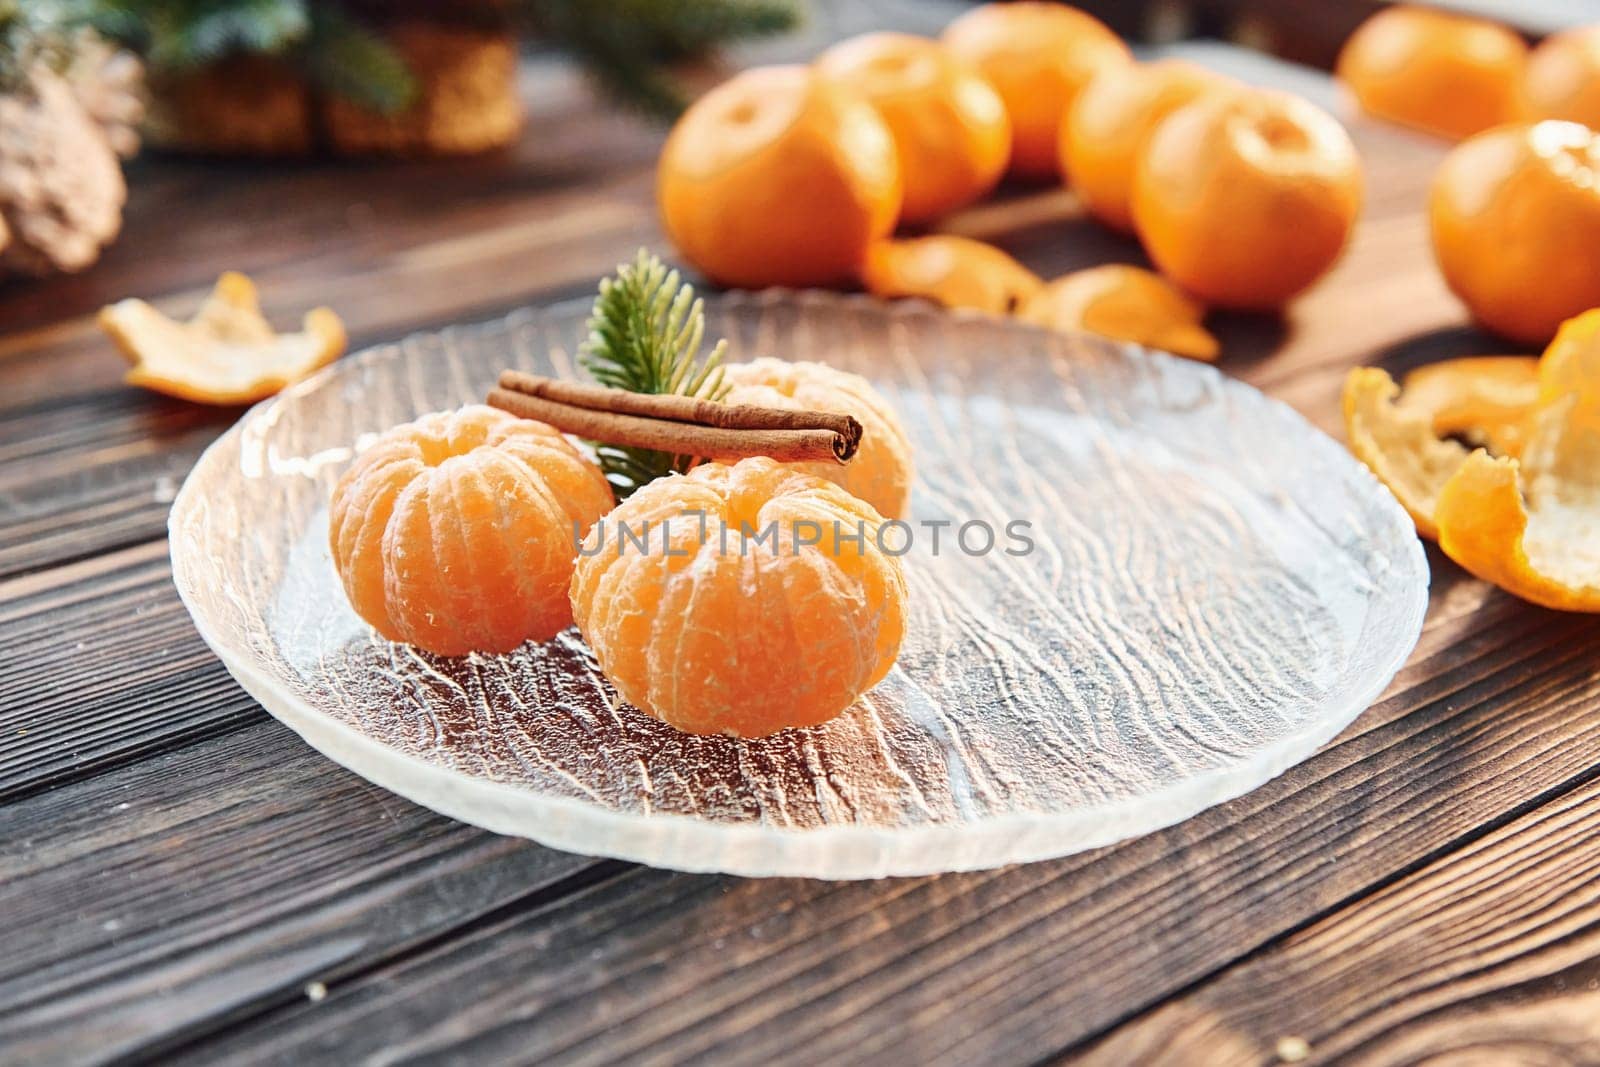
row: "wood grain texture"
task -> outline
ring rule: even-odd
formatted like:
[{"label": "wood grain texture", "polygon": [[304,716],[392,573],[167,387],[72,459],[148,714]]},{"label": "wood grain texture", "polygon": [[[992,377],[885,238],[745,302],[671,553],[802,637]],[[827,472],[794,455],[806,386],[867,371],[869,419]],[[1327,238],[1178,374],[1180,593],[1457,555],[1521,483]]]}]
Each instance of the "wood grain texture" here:
[{"label": "wood grain texture", "polygon": [[1277,937],[1479,835],[1496,821],[1583,782],[1600,758],[1600,723],[1572,721],[1568,700],[1600,695],[1591,655],[1597,624],[1510,606],[1501,626],[1518,637],[1503,645],[1471,629],[1483,616],[1463,616],[1395,692],[1332,748],[1254,794],[1168,831],[1084,857],[974,875],[847,884],[708,878],[636,869],[576,897],[516,912],[341,984],[321,1004],[292,1003],[188,1049],[197,1062],[260,1053],[287,1060],[374,1056],[455,1057],[499,1063],[535,1049],[543,1061],[602,1062],[625,1056],[697,1062],[865,1062],[891,1054],[940,1063],[1014,1062],[1044,1056],[1095,1034]]},{"label": "wood grain texture", "polygon": [[169,750],[149,760],[6,806],[0,831],[0,1011],[0,1059],[11,1064],[80,1062],[154,1050],[240,1015],[303,999],[305,986],[366,967],[514,904],[527,906],[587,871],[606,872],[607,865],[476,830],[392,797],[325,760],[270,720],[243,731]]},{"label": "wood grain texture", "polygon": [[0,631],[4,632],[8,668],[0,678],[0,805],[65,780],[81,777],[199,735],[262,719],[265,713],[237,686],[200,639],[172,588],[164,540],[49,571],[46,576],[0,582]]},{"label": "wood grain texture", "polygon": [[1473,1053],[1485,1062],[1552,1063],[1593,1062],[1600,1043],[1600,908],[1600,782],[1592,782],[1513,821],[1483,838],[1360,900],[1119,1029],[1112,1036],[1066,1061],[1086,1065],[1187,1064],[1194,1048],[1209,1049],[1208,1062],[1219,1065],[1269,1063],[1286,1037],[1307,1043],[1320,1063],[1454,1062]]}]

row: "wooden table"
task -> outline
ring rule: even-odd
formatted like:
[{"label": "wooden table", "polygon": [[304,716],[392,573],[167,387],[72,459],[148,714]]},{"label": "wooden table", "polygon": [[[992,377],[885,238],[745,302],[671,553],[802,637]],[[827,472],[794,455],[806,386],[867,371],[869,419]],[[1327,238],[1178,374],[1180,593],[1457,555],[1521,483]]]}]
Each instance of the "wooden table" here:
[{"label": "wooden table", "polygon": [[[207,410],[123,387],[121,362],[91,322],[99,305],[135,293],[187,312],[223,267],[250,271],[281,320],[316,302],[336,307],[360,344],[582,292],[642,242],[663,247],[650,196],[660,130],[602,109],[571,70],[539,61],[526,72],[533,112],[524,143],[501,158],[408,165],[139,162],[123,239],[86,275],[0,289],[0,1062],[22,1064],[127,1058],[351,1063],[367,1059],[762,1062],[1269,1062],[1299,1054],[1389,1064],[1477,1049],[1481,1062],[1591,1060],[1600,1044],[1600,621],[1535,609],[1469,578],[1431,549],[1433,598],[1419,648],[1380,701],[1319,755],[1255,792],[1171,829],[1086,855],[986,873],[848,884],[685,875],[557,852],[455,823],[379,790],[316,754],[246,696],[199,640],[170,583],[164,521],[174,491],[199,452],[240,413]],[[1499,345],[1469,329],[1431,264],[1421,206],[1441,146],[1393,129],[1353,120],[1370,182],[1366,213],[1347,261],[1283,320],[1221,316],[1226,370],[1289,402],[1337,436],[1336,397],[1346,367],[1374,360],[1392,368]],[[1081,219],[1069,194],[1021,190],[949,221],[949,229],[994,239],[1045,273],[1140,253]],[[1212,46],[1206,61],[1332,100],[1323,77]],[[810,40],[858,26],[824,17]]]}]

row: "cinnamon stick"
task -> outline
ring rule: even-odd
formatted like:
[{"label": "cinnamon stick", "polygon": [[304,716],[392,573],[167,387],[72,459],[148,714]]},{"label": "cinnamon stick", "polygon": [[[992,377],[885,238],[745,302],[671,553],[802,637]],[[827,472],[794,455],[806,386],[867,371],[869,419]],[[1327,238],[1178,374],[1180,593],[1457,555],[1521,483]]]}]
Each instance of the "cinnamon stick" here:
[{"label": "cinnamon stick", "polygon": [[817,461],[847,462],[859,448],[863,428],[853,417],[832,413],[725,404],[676,395],[646,394],[508,371],[489,395],[488,404],[521,417],[541,420],[565,432],[608,443],[713,459],[767,456],[784,462]]}]

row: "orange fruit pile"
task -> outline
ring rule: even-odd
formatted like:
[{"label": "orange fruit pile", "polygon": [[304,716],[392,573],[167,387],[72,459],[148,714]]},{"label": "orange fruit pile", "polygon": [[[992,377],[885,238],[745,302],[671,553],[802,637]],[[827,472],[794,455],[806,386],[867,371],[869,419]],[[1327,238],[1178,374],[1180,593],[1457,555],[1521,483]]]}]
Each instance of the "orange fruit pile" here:
[{"label": "orange fruit pile", "polygon": [[1058,176],[1058,138],[1063,118],[1080,92],[1103,70],[1131,61],[1128,47],[1095,17],[1067,5],[1033,0],[977,6],[952,22],[940,37],[944,46],[973,65],[999,90],[1014,127],[1010,172],[1026,179],[1046,179]]},{"label": "orange fruit pile", "polygon": [[1433,184],[1429,208],[1433,249],[1446,282],[1483,326],[1525,344],[1544,344],[1565,319],[1600,304],[1600,134],[1579,124],[1550,121],[1531,125],[1503,126],[1458,145],[1441,165]]},{"label": "orange fruit pile", "polygon": [[353,609],[382,636],[443,655],[510,651],[526,640],[546,640],[572,623],[568,591],[580,536],[613,506],[612,490],[600,470],[553,427],[476,404],[457,411],[430,414],[386,432],[354,462],[338,482],[330,506],[330,543],[333,560]]},{"label": "orange fruit pile", "polygon": [[1378,117],[1451,139],[1467,137],[1520,117],[1523,74],[1529,51],[1520,36],[1494,22],[1424,7],[1399,5],[1387,8],[1365,21],[1344,45],[1337,63],[1337,74],[1365,110]]},{"label": "orange fruit pile", "polygon": [[[895,224],[929,225],[990,192],[1003,171],[1026,180],[1066,177],[1088,211],[1114,229],[1137,232],[1151,260],[1183,293],[1148,278],[1108,273],[1118,284],[1098,290],[1097,313],[1039,307],[1033,321],[1066,329],[1092,329],[1116,310],[1118,337],[1150,343],[1184,324],[1188,355],[1214,358],[1214,341],[1199,327],[1206,305],[1275,310],[1329,270],[1344,248],[1360,205],[1361,181],[1354,149],[1337,121],[1299,98],[1252,90],[1184,61],[1135,63],[1126,45],[1094,17],[1064,4],[1022,0],[979,5],[954,20],[937,39],[878,32],[847,40],[824,51],[812,67],[749,70],[692,105],[675,128],[659,161],[658,194],[663,222],[685,259],[716,282],[735,286],[859,284],[883,298],[919,297],[946,306],[1009,316],[1037,297],[1044,282],[1002,250],[968,237],[945,233],[890,239]],[[1065,309],[1089,283],[1080,279],[1056,289]],[[893,144],[894,166],[884,163],[884,140]],[[859,118],[863,106],[878,118],[876,125]]]},{"label": "orange fruit pile", "polygon": [[900,519],[908,515],[913,476],[912,443],[893,408],[866,378],[819,363],[786,361],[765,356],[748,363],[724,365],[724,379],[731,387],[722,402],[792,410],[822,411],[854,416],[864,429],[860,448],[849,463],[795,463],[793,467],[832,482],[869,504],[886,518]]},{"label": "orange fruit pile", "polygon": [[[603,671],[627,702],[687,733],[759,737],[790,727],[821,724],[841,713],[892,669],[905,629],[906,587],[899,561],[877,544],[882,517],[867,504],[829,482],[760,457],[733,464],[713,463],[645,485],[590,532],[572,580],[571,612]],[[620,534],[626,529],[649,541],[642,551]]]},{"label": "orange fruit pile", "polygon": [[873,106],[801,66],[749,69],[708,93],[689,108],[670,134],[658,162],[657,193],[661,216],[670,237],[688,261],[719,284],[741,287],[831,285],[854,280],[869,243],[893,230],[902,202],[901,174],[893,136]]}]

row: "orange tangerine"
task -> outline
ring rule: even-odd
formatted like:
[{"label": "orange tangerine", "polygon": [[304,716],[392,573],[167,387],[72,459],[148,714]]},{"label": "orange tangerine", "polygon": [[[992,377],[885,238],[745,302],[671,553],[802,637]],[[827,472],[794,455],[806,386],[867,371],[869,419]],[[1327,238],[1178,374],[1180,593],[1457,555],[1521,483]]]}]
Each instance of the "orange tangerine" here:
[{"label": "orange tangerine", "polygon": [[1574,121],[1600,130],[1600,26],[1588,26],[1551,35],[1533,49],[1522,82],[1524,113],[1529,120],[1554,119]]},{"label": "orange tangerine", "polygon": [[1244,89],[1203,96],[1173,112],[1155,129],[1140,156],[1134,180],[1133,218],[1146,250],[1161,272],[1208,304],[1245,309],[1275,309],[1311,285],[1338,260],[1351,233],[1361,202],[1361,165],[1349,136],[1333,117],[1298,96],[1270,90]]},{"label": "orange tangerine", "polygon": [[887,123],[895,142],[905,190],[900,220],[909,223],[927,222],[978,199],[992,189],[1004,171],[1011,147],[1011,124],[999,95],[974,69],[933,40],[908,34],[882,32],[853,37],[826,50],[815,63],[821,77],[869,101]]},{"label": "orange tangerine", "polygon": [[456,411],[429,414],[384,433],[339,479],[330,506],[330,543],[334,562],[354,610],[384,637],[443,655],[510,651],[527,639],[549,639],[573,621],[567,594],[579,535],[613,506],[612,492],[601,471],[553,427],[475,404]]},{"label": "orange tangerine", "polygon": [[860,449],[849,463],[795,463],[794,467],[834,483],[869,504],[886,518],[900,519],[907,515],[913,479],[912,449],[908,435],[892,407],[866,378],[824,364],[763,357],[748,363],[725,365],[725,380],[731,387],[723,401],[794,410],[824,411],[854,416],[864,428]]},{"label": "orange tangerine", "polygon": [[1422,7],[1400,5],[1383,10],[1363,23],[1345,44],[1337,61],[1337,73],[1366,111],[1382,118],[1451,139],[1464,138],[1518,117],[1521,82],[1528,53],[1527,45],[1512,31],[1493,22]]},{"label": "orange tangerine", "polygon": [[854,280],[868,244],[893,230],[903,197],[895,144],[888,127],[871,105],[799,66],[752,68],[732,78],[691,105],[670,133],[658,163],[657,201],[665,229],[685,258],[715,282],[729,286],[826,286]]},{"label": "orange tangerine", "polygon": [[922,297],[948,308],[968,308],[996,315],[1010,314],[1044,285],[1038,276],[999,248],[970,238],[943,234],[917,238],[876,242],[869,250],[863,270],[863,283],[869,292],[886,299]]},{"label": "orange tangerine", "polygon": [[1032,179],[1047,179],[1058,175],[1058,138],[1063,116],[1089,81],[1103,69],[1131,61],[1129,49],[1109,28],[1087,13],[1062,4],[1023,0],[1013,3],[980,5],[956,19],[945,30],[940,40],[957,55],[970,62],[996,87],[1010,115],[1013,133],[1010,173]]},{"label": "orange tangerine", "polygon": [[1565,320],[1600,304],[1600,135],[1579,124],[1551,121],[1502,127],[1474,137],[1455,148],[1440,167],[1431,190],[1430,219],[1434,252],[1446,282],[1484,327],[1531,346],[1548,342]]},{"label": "orange tangerine", "polygon": [[838,715],[890,672],[905,629],[906,586],[899,561],[877,543],[882,519],[869,505],[833,484],[762,457],[731,464],[708,463],[686,475],[659,479],[637,491],[590,531],[570,587],[573,616],[606,676],[629,703],[682,731],[757,738],[788,727],[820,724]]},{"label": "orange tangerine", "polygon": [[1135,266],[1112,264],[1073,272],[1048,284],[1020,310],[1021,319],[1058,330],[1086,331],[1205,361],[1215,360],[1221,350],[1216,338],[1201,325],[1206,309],[1161,276]]},{"label": "orange tangerine", "polygon": [[1092,79],[1065,113],[1059,140],[1061,169],[1089,212],[1109,226],[1126,233],[1132,229],[1131,190],[1138,156],[1150,134],[1168,114],[1205,94],[1228,88],[1232,80],[1185,61],[1171,60],[1108,66]]}]

